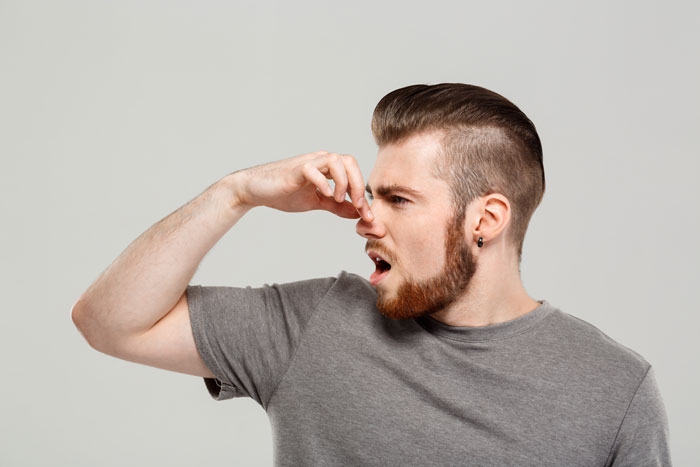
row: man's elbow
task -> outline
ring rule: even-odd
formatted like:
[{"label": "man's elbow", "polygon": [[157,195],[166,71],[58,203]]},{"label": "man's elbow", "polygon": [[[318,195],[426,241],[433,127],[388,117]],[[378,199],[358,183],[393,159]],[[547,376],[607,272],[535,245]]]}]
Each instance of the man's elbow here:
[{"label": "man's elbow", "polygon": [[71,308],[71,319],[74,325],[79,332],[88,344],[92,347],[98,350],[95,346],[92,341],[89,337],[87,330],[88,328],[86,316],[86,312],[83,306],[83,303],[80,299],[74,303],[74,304]]}]

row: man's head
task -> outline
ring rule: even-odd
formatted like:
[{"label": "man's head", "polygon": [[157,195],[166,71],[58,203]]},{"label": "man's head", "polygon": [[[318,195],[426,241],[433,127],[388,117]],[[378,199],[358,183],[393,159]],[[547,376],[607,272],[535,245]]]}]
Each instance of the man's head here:
[{"label": "man's head", "polygon": [[[386,94],[374,109],[372,131],[379,150],[376,163],[368,182],[368,188],[378,201],[371,204],[375,219],[371,224],[360,220],[357,225],[358,233],[368,239],[366,250],[375,252],[391,264],[390,272],[377,285],[379,310],[388,317],[404,319],[436,312],[452,303],[466,292],[476,271],[481,248],[476,248],[477,233],[484,237],[484,247],[497,238],[511,250],[514,268],[519,268],[524,238],[530,217],[543,198],[545,183],[540,140],[533,124],[514,104],[498,94],[480,87],[458,83],[445,83],[436,85],[413,85]],[[414,193],[382,190],[389,185],[401,185],[418,191]]]}]

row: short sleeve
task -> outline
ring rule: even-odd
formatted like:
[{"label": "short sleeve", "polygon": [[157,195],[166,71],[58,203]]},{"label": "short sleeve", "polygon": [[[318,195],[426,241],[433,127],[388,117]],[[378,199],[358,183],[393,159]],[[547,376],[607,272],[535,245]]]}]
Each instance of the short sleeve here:
[{"label": "short sleeve", "polygon": [[669,426],[666,410],[657,385],[653,368],[650,366],[632,399],[628,409],[622,421],[611,451],[609,461],[606,465],[613,467],[672,467],[669,442]]},{"label": "short sleeve", "polygon": [[216,378],[204,378],[205,387],[213,399],[222,400],[238,397],[250,397],[266,409],[266,405],[287,369],[313,314],[338,277],[326,277],[279,284],[265,284],[261,287],[236,287],[188,285],[186,290],[189,313],[195,344],[203,360]]}]

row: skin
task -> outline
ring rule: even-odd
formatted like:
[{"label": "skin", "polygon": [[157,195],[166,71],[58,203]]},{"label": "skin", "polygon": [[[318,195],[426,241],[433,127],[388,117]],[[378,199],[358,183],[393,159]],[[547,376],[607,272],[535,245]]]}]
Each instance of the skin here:
[{"label": "skin", "polygon": [[[512,320],[537,308],[541,304],[528,295],[521,282],[514,248],[504,238],[511,212],[508,200],[496,192],[476,199],[468,206],[464,222],[457,226],[451,209],[448,183],[430,176],[432,164],[439,147],[438,134],[424,133],[412,137],[399,144],[386,145],[380,148],[368,184],[373,190],[374,199],[371,203],[372,221],[360,217],[356,225],[357,233],[367,239],[365,251],[373,250],[389,261],[391,268],[389,273],[375,288],[377,292],[377,308],[384,316],[394,319],[407,319],[427,315],[449,326],[484,326]],[[376,187],[393,183],[408,186],[420,192],[420,196],[398,193],[378,196]],[[483,247],[476,246],[479,237],[483,237]]]}]

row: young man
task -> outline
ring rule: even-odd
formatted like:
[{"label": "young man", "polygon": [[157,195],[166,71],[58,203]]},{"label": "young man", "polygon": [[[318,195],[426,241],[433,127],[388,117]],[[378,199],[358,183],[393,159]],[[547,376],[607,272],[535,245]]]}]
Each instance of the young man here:
[{"label": "young man", "polygon": [[[276,465],[670,466],[668,421],[651,366],[642,356],[618,343],[592,325],[526,293],[520,279],[519,264],[528,221],[544,195],[545,183],[540,140],[532,122],[510,101],[486,88],[456,83],[408,86],[389,93],[376,106],[371,127],[380,151],[366,187],[355,158],[322,150],[234,172],[146,231],[92,284],[73,308],[73,319],[92,347],[119,358],[203,377],[208,391],[216,400],[250,396],[266,410],[273,428]],[[250,208],[263,205],[290,213],[324,208],[344,218],[359,218],[355,230],[366,239],[365,250],[378,269],[368,279],[343,270],[336,276],[257,287],[205,287],[188,284],[203,256]],[[364,196],[365,189],[373,201],[370,207]],[[334,179],[334,192],[326,179]]]}]

